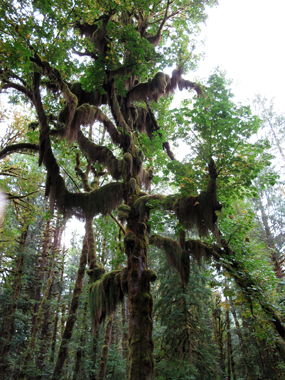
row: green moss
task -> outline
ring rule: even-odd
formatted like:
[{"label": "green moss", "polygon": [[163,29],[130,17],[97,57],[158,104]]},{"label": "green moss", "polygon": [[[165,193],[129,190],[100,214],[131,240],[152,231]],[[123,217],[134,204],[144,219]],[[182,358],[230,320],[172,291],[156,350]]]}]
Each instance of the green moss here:
[{"label": "green moss", "polygon": [[[172,239],[163,237],[158,235],[152,235],[150,238],[150,243],[158,247],[163,249],[166,255],[167,261],[169,265],[177,270],[182,284],[184,285],[188,283],[189,279],[190,266],[189,255],[187,252],[183,253],[181,247],[178,242]],[[188,262],[187,259],[187,254],[188,256]]]},{"label": "green moss", "polygon": [[210,231],[215,232],[215,223],[217,218],[215,212],[216,210],[220,210],[221,206],[218,202],[216,198],[216,193],[208,192],[202,192],[199,196],[195,197],[181,197],[175,200],[173,207],[176,214],[180,223],[187,229],[193,229],[195,226],[200,236],[206,236]]},{"label": "green moss", "polygon": [[131,212],[131,207],[125,204],[120,205],[117,209],[118,211],[118,216],[119,220],[122,220],[120,221],[127,219],[129,216],[130,210]]},{"label": "green moss", "polygon": [[95,333],[100,325],[105,319],[107,315],[111,315],[116,309],[118,303],[122,301],[124,297],[124,293],[121,286],[121,271],[112,271],[112,272],[105,274],[101,279],[97,281],[90,287],[89,296],[89,305],[92,321],[92,325],[93,333]]}]

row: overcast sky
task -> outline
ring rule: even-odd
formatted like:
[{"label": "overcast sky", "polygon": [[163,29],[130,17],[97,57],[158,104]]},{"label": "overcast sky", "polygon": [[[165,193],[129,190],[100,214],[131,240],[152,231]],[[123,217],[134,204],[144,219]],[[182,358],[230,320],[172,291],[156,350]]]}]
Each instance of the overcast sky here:
[{"label": "overcast sky", "polygon": [[218,6],[208,11],[209,16],[203,31],[206,41],[205,47],[206,57],[205,61],[201,63],[197,74],[202,77],[208,77],[212,69],[217,66],[227,71],[228,77],[238,84],[233,89],[239,101],[247,98],[252,99],[257,92],[270,99],[274,97],[276,105],[280,111],[285,112],[285,97],[284,93],[285,85],[285,24],[284,20],[285,14],[285,0],[220,0]]}]

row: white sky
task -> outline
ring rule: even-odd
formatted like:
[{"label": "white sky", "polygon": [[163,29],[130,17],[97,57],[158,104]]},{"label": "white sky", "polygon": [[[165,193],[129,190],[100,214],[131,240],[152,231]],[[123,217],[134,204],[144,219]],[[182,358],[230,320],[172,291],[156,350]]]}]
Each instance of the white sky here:
[{"label": "white sky", "polygon": [[227,77],[233,79],[237,86],[233,87],[233,91],[239,101],[252,98],[258,92],[269,99],[274,98],[279,111],[285,111],[284,103],[285,99],[284,93],[285,83],[285,53],[284,49],[285,27],[285,0],[220,0],[218,6],[209,10],[207,24],[202,33],[206,38],[205,48],[206,56],[205,61],[201,63],[197,75],[201,77],[208,77],[212,69],[217,66],[227,71]]}]

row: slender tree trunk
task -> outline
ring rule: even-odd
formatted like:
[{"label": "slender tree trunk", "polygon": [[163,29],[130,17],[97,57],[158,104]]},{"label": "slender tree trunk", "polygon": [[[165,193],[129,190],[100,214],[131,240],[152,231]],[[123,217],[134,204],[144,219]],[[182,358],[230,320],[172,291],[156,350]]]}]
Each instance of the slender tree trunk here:
[{"label": "slender tree trunk", "polygon": [[[57,336],[58,326],[59,314],[59,310],[61,299],[61,291],[59,291],[58,296],[56,310],[54,321],[53,330],[52,340],[51,349],[51,355],[50,360],[53,364],[54,361],[54,358],[56,346]],[[64,259],[65,255],[63,251],[62,260],[61,279],[61,283],[63,283],[64,265]]]},{"label": "slender tree trunk", "polygon": [[14,330],[14,323],[15,313],[17,308],[17,304],[20,293],[21,287],[21,283],[24,266],[24,253],[29,226],[28,224],[24,223],[20,237],[19,242],[19,251],[16,258],[15,265],[15,278],[11,295],[11,302],[9,308],[9,312],[7,320],[5,324],[4,331],[2,336],[2,340],[3,344],[0,350],[0,367],[1,379],[5,380],[6,376],[7,364],[6,360],[10,350],[10,346],[11,340],[13,336]]},{"label": "slender tree trunk", "polygon": [[122,339],[123,357],[125,358],[126,364],[126,380],[129,380],[129,350],[128,337],[128,333],[126,324],[127,324],[129,319],[128,312],[128,300],[127,298],[123,301],[122,308]]},{"label": "slender tree trunk", "polygon": [[75,365],[72,380],[76,380],[80,370],[81,360],[84,355],[84,350],[83,345],[84,347],[84,342],[87,331],[87,317],[88,303],[88,299],[86,299],[84,306],[84,310],[82,322],[82,328],[80,336],[79,343],[76,353],[75,358]]},{"label": "slender tree trunk", "polygon": [[221,313],[220,309],[215,309],[213,312],[213,320],[214,332],[215,340],[219,350],[219,361],[220,369],[222,376],[224,379],[226,375],[226,371],[224,359],[224,348],[223,339],[224,327],[224,323],[223,323],[220,315]]},{"label": "slender tree trunk", "polygon": [[276,277],[280,279],[284,277],[284,273],[280,264],[276,251],[276,247],[274,241],[274,237],[273,237],[268,223],[268,219],[265,212],[263,205],[261,200],[258,201],[258,206],[261,212],[262,220],[265,232],[266,240],[267,245],[271,248],[270,254],[271,260],[274,266],[274,270]]},{"label": "slender tree trunk", "polygon": [[242,353],[243,359],[244,364],[245,364],[247,376],[249,380],[254,380],[255,378],[254,373],[253,375],[252,370],[249,363],[248,362],[248,354],[244,343],[243,338],[240,327],[239,321],[238,321],[235,309],[232,303],[231,304],[231,312],[234,318],[236,328],[236,332],[238,336]]},{"label": "slender tree trunk", "polygon": [[232,346],[232,342],[231,331],[229,313],[229,309],[227,309],[226,312],[226,316],[227,336],[227,375],[229,380],[231,379],[231,372],[234,380],[236,379],[235,373],[234,370],[234,360]]},{"label": "slender tree trunk", "polygon": [[[43,319],[41,331],[41,335],[37,345],[38,351],[36,361],[37,365],[37,369],[40,373],[37,377],[33,377],[33,380],[35,379],[39,380],[42,378],[42,374],[44,371],[44,364],[47,350],[50,344],[51,337],[50,328],[49,328],[52,322],[51,320],[51,316],[50,309],[45,307],[46,309],[44,313],[44,317]],[[50,294],[49,292],[48,298],[50,298]]]},{"label": "slender tree trunk", "polygon": [[44,278],[48,255],[48,247],[50,243],[51,233],[51,218],[49,218],[46,224],[43,239],[42,249],[42,253],[40,261],[40,265],[37,282],[38,280],[38,284],[35,293],[35,301],[33,314],[32,321],[32,328],[31,335],[32,333],[33,335],[36,324],[36,320],[38,311],[40,306],[40,302],[42,286]]},{"label": "slender tree trunk", "polygon": [[37,334],[41,326],[45,308],[46,303],[50,290],[51,285],[54,277],[50,277],[48,280],[44,295],[40,306],[36,320],[36,325],[34,329],[33,333],[30,339],[22,365],[20,372],[17,378],[20,379],[24,379],[26,374],[27,368],[31,358],[33,348],[35,347]]},{"label": "slender tree trunk", "polygon": [[112,324],[113,324],[114,312],[108,319],[105,330],[105,332],[102,350],[100,363],[99,367],[98,380],[104,380],[106,375],[107,360],[111,338]]},{"label": "slender tree trunk", "polygon": [[85,236],[83,243],[83,246],[76,280],[74,288],[73,295],[70,306],[67,320],[58,354],[57,359],[52,377],[52,380],[56,380],[60,378],[61,372],[65,361],[67,357],[68,349],[68,345],[70,341],[72,335],[73,329],[76,319],[76,313],[78,308],[80,295],[81,295],[83,283],[83,279],[85,274],[85,269],[87,261],[88,246],[87,243],[87,230]]}]

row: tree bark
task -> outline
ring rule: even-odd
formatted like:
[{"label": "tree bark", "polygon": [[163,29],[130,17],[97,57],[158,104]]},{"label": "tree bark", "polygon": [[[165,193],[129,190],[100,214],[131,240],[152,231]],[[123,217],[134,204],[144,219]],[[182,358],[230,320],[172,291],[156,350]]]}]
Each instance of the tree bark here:
[{"label": "tree bark", "polygon": [[137,220],[130,220],[128,223],[128,229],[125,236],[125,249],[128,259],[128,288],[129,310],[129,342],[130,380],[151,380],[153,376],[154,361],[153,360],[153,347],[152,332],[153,324],[152,320],[153,302],[150,292],[150,272],[147,267],[147,256],[148,240],[145,234],[145,224]]},{"label": "tree bark", "polygon": [[52,380],[56,380],[60,378],[61,372],[68,353],[68,345],[72,336],[73,329],[76,319],[76,313],[78,308],[80,295],[81,295],[83,283],[83,279],[85,274],[85,269],[87,261],[88,248],[87,241],[87,230],[85,236],[83,243],[83,246],[78,270],[72,298],[67,320],[58,354],[57,359],[53,373]]},{"label": "tree bark", "polygon": [[106,375],[106,371],[107,361],[110,343],[111,341],[111,333],[113,321],[114,314],[109,317],[106,325],[104,338],[102,350],[100,363],[99,368],[98,379],[100,380],[104,380]]}]

